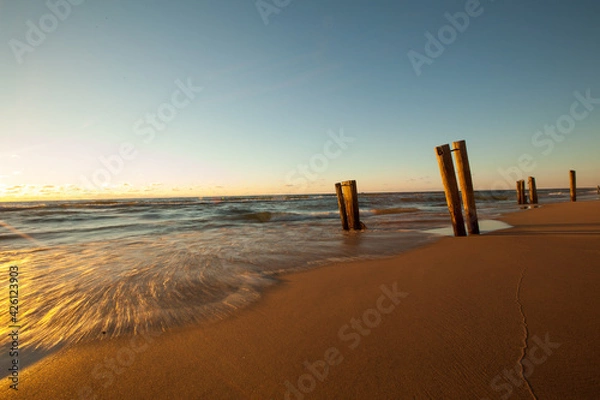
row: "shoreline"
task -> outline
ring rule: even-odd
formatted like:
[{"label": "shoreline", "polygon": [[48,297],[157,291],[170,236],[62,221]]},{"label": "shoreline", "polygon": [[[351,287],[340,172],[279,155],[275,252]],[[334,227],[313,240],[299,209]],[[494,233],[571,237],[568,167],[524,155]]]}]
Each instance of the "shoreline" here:
[{"label": "shoreline", "polygon": [[[286,390],[291,398],[335,398],[338,393],[346,393],[346,398],[390,398],[393,394],[458,398],[467,392],[469,398],[498,398],[502,391],[492,390],[489,382],[519,357],[527,361],[527,352],[545,333],[528,314],[532,306],[544,315],[549,305],[529,304],[530,298],[544,298],[541,290],[531,289],[523,266],[501,266],[520,256],[532,269],[539,269],[553,260],[546,254],[543,261],[533,261],[521,242],[534,241],[536,249],[550,239],[558,249],[566,242],[588,241],[599,236],[600,216],[598,202],[544,204],[542,208],[506,214],[499,218],[515,227],[467,239],[443,238],[389,258],[327,265],[279,276],[281,283],[267,289],[260,300],[223,320],[191,327],[177,328],[156,337],[121,338],[75,345],[52,354],[22,371],[22,394],[30,398],[77,398],[110,398],[125,393],[127,398],[170,397],[176,396],[219,398],[285,398]],[[547,382],[555,366],[551,360],[535,369],[527,384],[509,386],[514,399]],[[479,260],[498,266],[507,276],[473,264],[471,246],[491,253],[477,252]],[[452,383],[466,376],[475,381],[470,389]],[[454,259],[446,260],[439,257],[444,251],[465,258],[464,265]],[[598,358],[588,354],[589,372],[600,365]],[[484,306],[497,312],[497,321],[490,321]],[[486,280],[493,272],[499,283],[491,288]],[[593,390],[594,380],[588,377],[582,390]],[[499,386],[507,392],[510,380],[502,378]],[[522,344],[524,319],[529,347]],[[585,339],[600,338],[585,327]],[[431,387],[419,374],[436,378]],[[490,346],[500,336],[506,347]],[[361,387],[352,392],[349,383],[361,382]],[[526,313],[516,314],[515,299]],[[437,341],[430,332],[450,337]],[[460,320],[480,336],[475,337],[461,324]],[[517,247],[504,253],[506,242]],[[549,317],[550,327],[562,323]],[[568,361],[580,370],[575,356]],[[444,366],[449,368],[448,377],[440,373]],[[453,320],[439,310],[458,317]],[[483,353],[491,357],[483,360],[478,355]],[[444,347],[449,344],[457,346],[460,350]],[[597,259],[591,258],[591,264],[600,265]],[[479,322],[477,318],[487,321],[491,326]],[[554,377],[561,383],[567,378]],[[567,273],[558,267],[556,273]],[[584,246],[588,252],[595,247]]]},{"label": "shoreline", "polygon": [[[362,262],[374,262],[392,259],[400,255],[428,245],[433,244],[445,237],[453,235],[453,228],[449,225],[442,228],[414,230],[410,233],[423,234],[428,237],[406,247],[399,248],[395,254],[375,255],[358,255],[354,256],[326,258],[308,262],[303,265],[271,272],[266,275],[274,281],[260,291],[260,297],[222,317],[208,317],[199,321],[170,327],[168,331],[173,331],[205,326],[206,324],[215,323],[230,318],[235,318],[237,314],[259,302],[266,291],[276,289],[281,283],[285,281],[287,276],[319,269],[324,267]],[[130,334],[123,334],[112,338],[87,339],[74,343],[64,342],[52,348],[41,347],[27,352],[20,359],[23,371],[36,363],[53,354],[71,346],[87,343],[101,342],[122,337],[127,338]],[[485,234],[512,227],[497,220],[487,219],[480,221],[481,233]],[[11,360],[6,354],[0,354],[0,365],[9,365]],[[363,233],[350,232],[342,233],[353,239],[359,238]],[[0,379],[6,379],[11,372],[2,370],[0,374]],[[28,343],[23,347],[28,347],[32,344]],[[524,210],[515,210],[514,212],[520,212]]]}]

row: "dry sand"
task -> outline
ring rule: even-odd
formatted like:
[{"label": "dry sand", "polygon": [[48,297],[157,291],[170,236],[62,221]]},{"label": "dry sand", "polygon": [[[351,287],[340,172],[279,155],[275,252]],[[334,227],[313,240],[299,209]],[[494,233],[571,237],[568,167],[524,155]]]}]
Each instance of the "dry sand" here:
[{"label": "dry sand", "polygon": [[[334,265],[283,277],[283,283],[268,291],[257,304],[224,321],[167,332],[158,337],[123,338],[74,346],[51,355],[22,373],[19,397],[35,399],[304,399],[600,399],[600,201],[551,205],[506,216],[504,220],[516,227],[479,237],[449,238],[387,260]],[[382,289],[393,291],[396,283],[398,294],[387,296]],[[317,369],[306,368],[305,361]]]}]

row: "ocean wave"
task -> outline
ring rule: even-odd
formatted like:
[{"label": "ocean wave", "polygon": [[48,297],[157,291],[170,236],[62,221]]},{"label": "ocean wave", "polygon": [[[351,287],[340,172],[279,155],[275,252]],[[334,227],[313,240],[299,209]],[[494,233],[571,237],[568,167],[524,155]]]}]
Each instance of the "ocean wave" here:
[{"label": "ocean wave", "polygon": [[234,220],[253,221],[263,223],[268,222],[273,218],[273,213],[269,212],[256,212],[252,213],[246,213],[232,216],[228,219]]},{"label": "ocean wave", "polygon": [[281,222],[304,221],[323,219],[323,218],[328,219],[340,216],[338,211],[327,211],[307,212],[303,213],[295,212],[256,211],[258,212],[245,212],[225,217],[225,219],[236,221],[241,221],[265,223],[270,222]]},{"label": "ocean wave", "polygon": [[291,201],[295,202],[312,201],[331,198],[335,199],[335,194],[310,195],[276,195],[270,196],[266,195],[256,196],[238,196],[216,197],[203,197],[199,198],[199,203],[204,204],[233,204],[256,203],[290,202]]},{"label": "ocean wave", "polygon": [[[260,295],[261,289],[275,282],[274,278],[254,269],[230,264],[221,257],[190,242],[183,244],[179,241],[140,241],[129,244],[128,251],[115,252],[115,244],[108,242],[93,246],[78,247],[68,246],[50,249],[35,254],[23,253],[0,253],[0,265],[27,265],[27,278],[21,286],[27,294],[27,306],[22,313],[22,326],[28,333],[22,345],[38,348],[50,348],[65,343],[119,336],[124,334],[166,329],[170,327],[213,318],[221,318],[257,299]],[[0,308],[8,313],[7,304]]]},{"label": "ocean wave", "polygon": [[[132,230],[132,228],[147,226],[149,224],[139,223],[124,223],[120,224],[103,226],[94,226],[72,227],[61,229],[40,229],[39,227],[34,231],[27,231],[28,236],[38,240],[42,240],[54,236],[59,236],[63,235],[65,236],[74,237],[78,234],[92,233],[97,233],[105,231],[115,231]],[[10,238],[22,238],[22,235],[17,235]],[[7,237],[10,235],[0,235],[0,237]],[[52,224],[51,227],[55,227]]]},{"label": "ocean wave", "polygon": [[0,204],[0,212],[25,211],[27,210],[42,209],[47,207],[47,205],[43,204],[34,204],[30,205],[24,204]]},{"label": "ocean wave", "polygon": [[434,201],[439,201],[440,198],[444,198],[442,193],[441,195],[436,193],[437,194],[427,195],[418,195],[412,196],[402,197],[399,199],[401,202],[408,203],[426,203]]},{"label": "ocean wave", "polygon": [[98,221],[118,218],[117,216],[111,215],[91,215],[76,213],[69,213],[67,216],[62,213],[57,213],[45,214],[41,216],[36,213],[34,217],[27,218],[27,222],[39,224],[40,223],[45,223],[49,224],[53,223],[72,222],[84,222]]},{"label": "ocean wave", "polygon": [[369,210],[370,214],[377,215],[385,215],[400,214],[413,213],[421,211],[421,209],[417,208],[408,208],[397,207],[393,208],[377,209]]},{"label": "ocean wave", "polygon": [[478,201],[489,202],[502,201],[511,200],[513,197],[511,193],[503,192],[501,194],[494,192],[490,192],[484,191],[486,192],[475,192],[475,200]]},{"label": "ocean wave", "polygon": [[168,200],[146,199],[137,199],[135,200],[105,200],[83,201],[46,202],[44,203],[10,203],[0,204],[0,211],[22,211],[43,209],[54,210],[59,210],[62,212],[70,210],[89,209],[95,210],[100,209],[109,209],[122,208],[126,209],[136,207],[167,207],[188,206],[201,203],[196,200]]},{"label": "ocean wave", "polygon": [[[265,288],[277,282],[277,274],[304,269],[331,260],[390,255],[429,239],[427,235],[404,232],[402,237],[378,233],[373,229],[361,236],[343,233],[337,221],[325,225],[299,224],[282,227],[275,225],[233,224],[232,229],[200,230],[113,240],[99,240],[83,243],[52,246],[44,249],[0,251],[0,268],[15,265],[23,266],[22,290],[27,296],[27,305],[22,314],[23,328],[28,334],[22,344],[31,348],[49,348],[67,343],[101,339],[148,331],[165,331],[172,328],[225,317],[257,300]],[[0,305],[0,313],[8,313],[7,304]],[[270,213],[273,220],[277,213]]]}]

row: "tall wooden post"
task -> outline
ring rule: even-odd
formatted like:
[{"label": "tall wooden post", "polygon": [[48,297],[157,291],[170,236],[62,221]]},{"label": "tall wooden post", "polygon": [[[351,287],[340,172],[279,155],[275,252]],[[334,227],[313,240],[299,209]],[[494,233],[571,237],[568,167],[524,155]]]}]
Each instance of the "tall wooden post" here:
[{"label": "tall wooden post", "polygon": [[359,214],[359,209],[357,187],[355,179],[348,181],[341,182],[341,186],[344,200],[348,223],[348,228],[356,230],[360,230],[361,226]]},{"label": "tall wooden post", "polygon": [[437,158],[443,183],[448,207],[451,217],[455,236],[467,236],[461,206],[461,201],[458,189],[454,166],[451,153],[450,146],[447,144],[435,148]]},{"label": "tall wooden post", "polygon": [[462,195],[463,203],[467,218],[467,226],[469,234],[480,234],[475,198],[474,189],[466,143],[463,139],[462,141],[453,142],[453,148],[455,152],[456,160],[456,167]]},{"label": "tall wooden post", "polygon": [[538,204],[538,197],[537,192],[536,179],[533,177],[529,177],[528,179],[529,195],[529,199],[531,204]]},{"label": "tall wooden post", "polygon": [[343,196],[341,183],[336,183],[335,185],[338,204],[343,229],[347,231],[349,229],[347,215],[344,198]]},{"label": "tall wooden post", "polygon": [[577,195],[576,176],[576,171],[572,170],[570,172],[570,195],[572,203],[577,201]]}]

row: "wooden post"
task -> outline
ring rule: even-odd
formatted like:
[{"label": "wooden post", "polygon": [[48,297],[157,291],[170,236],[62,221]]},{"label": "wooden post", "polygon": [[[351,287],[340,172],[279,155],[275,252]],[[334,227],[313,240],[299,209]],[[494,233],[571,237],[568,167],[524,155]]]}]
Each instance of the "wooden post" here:
[{"label": "wooden post", "polygon": [[521,205],[523,204],[527,204],[525,201],[525,182],[524,180],[520,180],[518,181],[517,182],[517,204]]},{"label": "wooden post", "polygon": [[461,203],[455,171],[451,153],[450,146],[447,144],[435,148],[447,202],[448,207],[451,217],[455,236],[465,236],[467,235],[462,214]]},{"label": "wooden post", "polygon": [[576,176],[576,171],[572,170],[570,172],[570,195],[572,203],[577,201],[577,195]]},{"label": "wooden post", "polygon": [[336,183],[335,185],[338,204],[343,229],[347,231],[349,230],[348,222],[345,204],[343,195],[342,190],[341,183]]},{"label": "wooden post", "polygon": [[529,199],[531,204],[538,204],[538,197],[537,192],[536,179],[533,177],[529,177],[528,179],[529,195]]},{"label": "wooden post", "polygon": [[359,209],[357,187],[355,179],[349,181],[345,181],[341,183],[341,187],[345,204],[345,207],[349,229],[357,230],[361,230],[361,226],[359,214]]},{"label": "wooden post", "polygon": [[527,204],[527,199],[525,191],[525,182],[524,180],[520,180],[516,182],[517,196],[517,204],[522,205]]},{"label": "wooden post", "polygon": [[463,203],[467,217],[467,226],[469,234],[480,234],[475,198],[474,189],[471,172],[466,143],[466,141],[458,141],[453,143],[456,159],[456,167],[462,195]]}]

